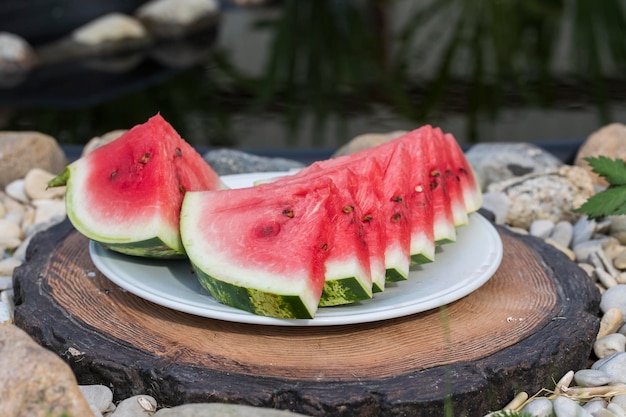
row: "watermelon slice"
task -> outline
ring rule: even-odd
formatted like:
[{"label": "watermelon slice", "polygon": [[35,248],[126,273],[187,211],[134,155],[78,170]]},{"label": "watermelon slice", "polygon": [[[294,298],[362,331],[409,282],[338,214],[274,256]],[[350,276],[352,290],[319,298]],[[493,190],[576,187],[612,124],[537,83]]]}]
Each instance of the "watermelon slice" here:
[{"label": "watermelon slice", "polygon": [[181,210],[181,232],[185,248],[202,286],[222,303],[256,314],[284,318],[314,318],[325,283],[325,262],[332,250],[333,241],[327,240],[344,237],[328,231],[336,225],[329,221],[338,203],[338,191],[330,180],[322,179],[315,182],[277,187],[271,184],[241,189],[206,192],[187,192]]},{"label": "watermelon slice", "polygon": [[197,190],[215,190],[225,188],[219,177],[202,158],[160,115],[156,115],[143,124],[135,126],[116,140],[99,148],[67,166],[61,174],[50,182],[49,186],[67,185],[66,202],[68,217],[76,229],[89,238],[102,244],[112,250],[131,255],[150,257],[184,257],[185,253],[179,233],[179,223],[180,209],[185,192]]}]

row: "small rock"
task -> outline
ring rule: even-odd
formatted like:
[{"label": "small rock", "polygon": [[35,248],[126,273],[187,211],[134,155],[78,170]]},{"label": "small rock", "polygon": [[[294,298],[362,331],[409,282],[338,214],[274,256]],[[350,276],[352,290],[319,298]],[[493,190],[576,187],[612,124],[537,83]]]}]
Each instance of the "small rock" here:
[{"label": "small rock", "polygon": [[606,385],[610,383],[611,379],[609,375],[602,371],[598,370],[587,369],[583,369],[578,371],[574,375],[574,379],[577,385],[585,387],[593,387]]},{"label": "small rock", "polygon": [[8,290],[13,288],[12,280],[12,276],[10,275],[1,275],[0,278],[0,291]]},{"label": "small rock", "polygon": [[[0,276],[12,276],[14,269],[21,265],[22,261],[13,257],[0,260]],[[6,288],[0,288],[1,289],[8,289]]]},{"label": "small rock", "polygon": [[583,408],[574,401],[568,398],[562,396],[558,396],[553,402],[554,413],[556,417],[593,417],[590,413]]},{"label": "small rock", "polygon": [[56,176],[40,168],[34,168],[28,171],[24,179],[24,187],[25,193],[30,200],[45,199],[45,200],[59,198],[63,197],[65,193],[65,186],[48,188],[47,183]]},{"label": "small rock", "polygon": [[111,13],[100,17],[76,29],[71,35],[71,39],[80,44],[100,48],[113,44],[119,44],[131,40],[147,44],[150,40],[147,32],[141,23],[135,18],[119,13]]},{"label": "small rock", "polygon": [[[615,417],[626,417],[626,411],[619,405],[618,404],[611,401],[607,406],[607,411],[608,411],[612,412]],[[599,416],[594,416],[597,417]]]},{"label": "small rock", "polygon": [[[11,309],[8,303],[1,301],[0,302],[0,326],[7,324],[11,324],[13,321],[13,317]],[[1,387],[0,389],[0,393],[2,391]]]},{"label": "small rock", "polygon": [[333,159],[335,157],[347,155],[351,154],[380,145],[389,141],[397,138],[407,133],[407,131],[392,131],[394,132],[382,133],[368,133],[357,136],[341,147],[332,155]]},{"label": "small rock", "polygon": [[573,225],[566,221],[561,221],[556,223],[550,237],[552,239],[560,244],[565,247],[569,247],[572,242],[573,238]]},{"label": "small rock", "polygon": [[602,268],[596,268],[595,273],[597,277],[599,282],[606,288],[608,289],[615,286],[619,285],[616,279]]},{"label": "small rock", "polygon": [[237,150],[227,149],[222,149],[218,150],[211,150],[204,154],[203,157],[219,175],[223,175],[256,172],[286,171],[303,168],[303,164],[297,161],[281,158],[272,158],[259,156]]},{"label": "small rock", "polygon": [[530,402],[521,410],[522,414],[527,413],[535,417],[549,417],[553,415],[553,407],[552,402],[548,399],[544,397],[536,398]]},{"label": "small rock", "polygon": [[592,364],[591,369],[605,372],[611,379],[610,384],[626,383],[626,353],[622,352],[618,352],[600,359]]},{"label": "small rock", "polygon": [[8,219],[6,218],[0,219],[0,236],[6,239],[12,239],[10,238],[21,239],[23,236],[23,232],[18,224],[13,221]]},{"label": "small rock", "polygon": [[472,146],[466,153],[466,158],[475,171],[482,189],[486,190],[489,184],[525,175],[542,173],[557,169],[563,165],[559,159],[537,146],[529,143],[481,143]]},{"label": "small rock", "polygon": [[[161,409],[154,414],[154,417],[246,417],[304,417],[304,415],[283,410],[279,410],[267,408],[262,408],[242,405],[215,403],[199,403],[195,404],[187,404],[170,408],[165,408]],[[119,417],[116,415],[110,417]]]},{"label": "small rock", "polygon": [[575,245],[573,248],[573,252],[575,253],[577,262],[589,262],[591,254],[593,254],[602,250],[602,241],[598,240],[590,240]]},{"label": "small rock", "polygon": [[46,224],[54,219],[61,219],[65,217],[66,213],[66,206],[64,200],[36,200],[32,202],[32,203],[35,208],[34,224]]},{"label": "small rock", "polygon": [[612,123],[592,133],[580,147],[575,158],[574,164],[588,170],[593,179],[594,183],[605,186],[609,184],[601,177],[593,172],[589,164],[583,158],[599,156],[606,156],[612,158],[626,159],[626,125],[619,123]]},{"label": "small rock", "polygon": [[598,358],[603,358],[615,353],[620,352],[624,352],[626,349],[626,336],[622,334],[618,333],[613,333],[598,339],[594,342],[593,347],[594,352]]},{"label": "small rock", "polygon": [[153,397],[146,395],[136,395],[125,399],[118,404],[115,410],[109,417],[143,417],[153,415],[157,407],[157,402]]},{"label": "small rock", "polygon": [[66,160],[64,152],[53,137],[37,132],[30,132],[26,131],[22,132],[0,131],[0,188],[4,188],[11,182],[17,179],[23,178],[30,169],[35,168],[40,168],[52,173],[60,173],[66,165]]},{"label": "small rock", "polygon": [[[605,408],[598,408],[597,410],[592,413],[593,417],[621,417],[613,412]],[[571,417],[576,417],[575,415]]]},{"label": "small rock", "polygon": [[182,37],[191,33],[208,28],[214,23],[219,12],[219,4],[214,0],[152,0],[141,6],[136,12],[136,16],[145,26],[154,37],[163,38]]},{"label": "small rock", "polygon": [[593,279],[595,278],[597,279],[594,274],[595,274],[595,267],[592,265],[588,263],[584,262],[580,262],[579,264],[578,262],[578,266],[586,272],[589,277]]},{"label": "small rock", "polygon": [[113,394],[110,388],[102,385],[82,385],[78,387],[88,403],[94,408],[100,412],[103,413],[111,411],[115,409],[113,402]]},{"label": "small rock", "polygon": [[600,417],[595,413],[598,412],[604,412],[607,404],[605,400],[601,398],[597,397],[592,399],[585,404],[583,406],[584,409],[595,417]]},{"label": "small rock", "polygon": [[21,239],[12,237],[4,237],[0,235],[0,250],[3,249],[14,249],[21,245]]},{"label": "small rock", "polygon": [[3,416],[45,417],[65,415],[74,416],[92,416],[93,414],[78,387],[74,374],[68,365],[58,356],[35,343],[25,332],[11,324],[0,324],[0,369],[2,369],[2,378],[0,378],[0,397],[2,401],[0,406]]},{"label": "small rock", "polygon": [[626,252],[625,252],[613,259],[613,263],[616,268],[621,269],[626,269]]},{"label": "small rock", "polygon": [[530,234],[539,238],[544,239],[550,236],[555,228],[555,224],[551,220],[539,219],[532,222],[529,229]]},{"label": "small rock", "polygon": [[595,194],[591,180],[587,172],[582,168],[564,165],[557,170],[542,174],[532,174],[503,181],[489,185],[487,192],[502,192],[506,194],[511,202],[507,217],[507,223],[513,226],[528,229],[533,221],[539,219],[546,219],[554,222],[565,221],[572,222],[577,220],[580,216],[572,211],[584,203],[591,196]]},{"label": "small rock", "polygon": [[6,76],[9,74],[21,73],[29,71],[36,65],[37,61],[35,53],[30,45],[22,38],[14,34],[6,32],[0,32],[0,74]]},{"label": "small rock", "polygon": [[608,289],[602,296],[600,303],[600,307],[603,313],[606,313],[609,309],[614,308],[618,308],[626,318],[626,284],[619,284]]},{"label": "small rock", "polygon": [[611,401],[612,404],[620,406],[623,409],[621,410],[626,410],[626,394],[619,394],[621,395],[617,395],[612,398]]},{"label": "small rock", "polygon": [[8,184],[5,188],[6,194],[12,198],[20,202],[25,204],[29,203],[29,199],[26,193],[25,188],[25,181],[22,179],[16,179]]},{"label": "small rock", "polygon": [[604,314],[600,322],[600,327],[598,332],[597,339],[599,339],[610,334],[615,333],[624,325],[624,316],[619,308],[609,308]]},{"label": "small rock", "polygon": [[573,238],[572,245],[575,246],[579,244],[590,240],[594,232],[597,225],[596,221],[585,216],[581,216],[576,222],[573,227]]}]

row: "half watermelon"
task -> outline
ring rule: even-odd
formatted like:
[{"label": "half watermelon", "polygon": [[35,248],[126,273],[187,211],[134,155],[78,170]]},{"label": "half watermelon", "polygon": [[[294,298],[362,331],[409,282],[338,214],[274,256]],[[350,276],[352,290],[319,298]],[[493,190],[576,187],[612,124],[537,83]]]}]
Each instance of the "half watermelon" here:
[{"label": "half watermelon", "polygon": [[150,257],[181,257],[185,255],[179,232],[180,208],[186,191],[203,190],[215,190],[225,188],[219,177],[203,159],[160,115],[156,115],[143,124],[135,126],[116,140],[97,149],[67,166],[61,174],[50,182],[49,186],[67,185],[66,202],[68,217],[76,229],[89,238],[102,244],[112,250],[131,255]]}]

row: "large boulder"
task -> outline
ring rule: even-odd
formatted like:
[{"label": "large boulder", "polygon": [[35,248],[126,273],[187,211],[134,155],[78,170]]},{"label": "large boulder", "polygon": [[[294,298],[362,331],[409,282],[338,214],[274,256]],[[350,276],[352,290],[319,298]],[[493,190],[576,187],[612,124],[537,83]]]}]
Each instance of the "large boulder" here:
[{"label": "large boulder", "polygon": [[589,171],[593,179],[594,183],[604,186],[609,185],[603,178],[592,172],[591,168],[584,158],[590,157],[605,156],[614,159],[626,159],[626,125],[619,123],[614,123],[603,127],[590,135],[580,148],[576,156],[574,164],[583,167]]},{"label": "large boulder", "polygon": [[0,324],[0,416],[22,417],[79,416],[90,417],[95,415],[78,387],[75,377],[70,368],[64,361],[53,353],[43,348],[36,343],[22,330],[11,324]]},{"label": "large boulder", "polygon": [[22,132],[6,131],[0,131],[0,188],[4,189],[8,184],[17,179],[24,177],[28,171],[34,168],[39,168],[54,174],[61,173],[67,162],[66,157],[62,149],[54,138],[39,132],[29,131]]}]

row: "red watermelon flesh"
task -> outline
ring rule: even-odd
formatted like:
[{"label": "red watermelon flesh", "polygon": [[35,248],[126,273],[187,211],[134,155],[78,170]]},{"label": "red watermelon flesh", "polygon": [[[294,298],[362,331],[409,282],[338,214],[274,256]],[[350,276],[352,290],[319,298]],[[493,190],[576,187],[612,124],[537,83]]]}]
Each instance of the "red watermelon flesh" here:
[{"label": "red watermelon flesh", "polygon": [[303,184],[325,178],[333,182],[337,190],[337,206],[329,209],[328,222],[333,225],[335,237],[334,244],[329,246],[328,255],[326,262],[326,280],[319,306],[334,306],[372,298],[372,279],[369,256],[369,249],[364,236],[364,226],[361,221],[362,215],[362,209],[356,198],[356,191],[359,181],[352,172],[347,169],[318,169],[314,167],[305,175],[297,175],[281,177],[266,185],[280,187],[286,185]]},{"label": "red watermelon flesh", "polygon": [[100,242],[113,250],[132,255],[154,257],[184,257],[184,250],[180,240],[179,227],[180,208],[186,191],[220,189],[225,187],[218,176],[203,159],[160,115],[156,115],[143,124],[135,126],[116,140],[104,145],[69,165],[60,176],[51,181],[51,185],[67,184],[66,201],[68,216],[75,228],[90,239]]},{"label": "red watermelon flesh", "polygon": [[455,139],[451,134],[444,134],[442,146],[444,146],[447,154],[452,165],[451,167],[458,177],[463,197],[466,213],[476,212],[482,205],[482,195],[480,187],[476,180],[474,172],[472,168],[459,145]]},{"label": "red watermelon flesh", "polygon": [[[370,158],[363,158],[357,163],[351,164],[348,169],[353,173],[352,177],[356,182],[354,198],[361,211],[359,218],[363,228],[363,237],[367,245],[373,292],[384,292],[386,277],[385,250],[387,245],[386,230],[386,222],[381,209],[383,198],[383,180],[384,174],[380,165],[376,159]],[[363,181],[364,176],[369,180]]]},{"label": "red watermelon flesh", "polygon": [[209,192],[189,192],[185,197],[181,213],[181,230],[186,251],[203,287],[222,303],[260,315],[287,318],[311,318],[315,315],[324,284],[325,263],[333,243],[335,224],[326,220],[332,215],[329,210],[337,206],[338,192],[330,180],[323,179],[307,184],[293,184],[276,187],[265,186]]},{"label": "red watermelon flesh", "polygon": [[[441,159],[440,178],[444,183],[450,202],[454,224],[457,227],[468,224],[468,214],[465,208],[464,198],[460,180],[455,168],[454,161],[449,155]],[[447,149],[448,145],[441,129],[436,128],[432,130],[431,137],[435,147],[439,149]]]}]

